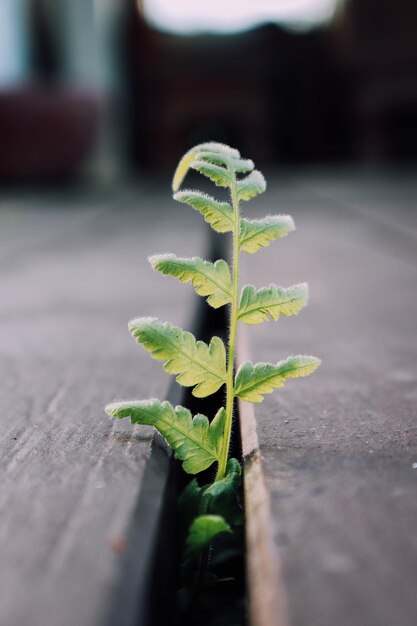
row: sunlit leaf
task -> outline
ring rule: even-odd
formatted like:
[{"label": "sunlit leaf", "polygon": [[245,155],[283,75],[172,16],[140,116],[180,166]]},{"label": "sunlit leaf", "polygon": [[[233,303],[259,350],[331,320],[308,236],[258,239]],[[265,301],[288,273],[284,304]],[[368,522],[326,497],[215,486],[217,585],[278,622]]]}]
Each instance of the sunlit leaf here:
[{"label": "sunlit leaf", "polygon": [[306,283],[302,283],[286,288],[282,288],[272,284],[268,287],[265,287],[258,290],[252,285],[247,285],[243,287],[239,304],[238,319],[247,324],[258,324],[264,321],[271,320],[277,321],[280,315],[288,316],[295,315],[308,303],[308,287]]},{"label": "sunlit leaf", "polygon": [[250,159],[245,159],[233,157],[229,155],[220,154],[215,152],[210,152],[201,152],[199,155],[199,160],[209,161],[209,162],[224,166],[225,168],[230,167],[236,173],[247,173],[252,171],[254,167],[254,162]]},{"label": "sunlit leaf", "polygon": [[211,425],[205,415],[197,414],[193,419],[189,410],[181,406],[174,407],[167,401],[161,402],[155,398],[150,400],[119,402],[109,404],[106,408],[106,412],[110,415],[117,418],[130,417],[132,424],[142,424],[154,426],[166,440],[173,450],[177,459],[182,460],[184,469],[187,473],[195,474],[208,468],[214,461],[218,462],[221,449],[222,438],[219,434],[218,429],[219,421],[224,420],[224,409],[220,410]]},{"label": "sunlit leaf", "polygon": [[182,282],[191,282],[199,295],[203,296],[207,296],[207,302],[214,308],[218,308],[232,301],[232,281],[228,264],[223,260],[218,260],[214,263],[209,262],[197,257],[189,258],[181,258],[171,254],[165,255],[155,255],[149,258],[149,260],[153,268],[165,275],[170,275],[177,278]]},{"label": "sunlit leaf", "polygon": [[237,189],[237,195],[239,200],[243,200],[247,201],[259,194],[263,193],[266,188],[266,182],[264,177],[261,172],[257,170],[253,170],[249,175],[244,178],[239,180],[236,185]]},{"label": "sunlit leaf", "polygon": [[249,361],[244,362],[239,368],[236,374],[234,391],[236,396],[246,401],[256,403],[260,402],[264,399],[264,395],[271,393],[274,389],[282,386],[287,379],[292,378],[304,377],[312,373],[320,364],[320,359],[310,356],[305,356],[300,355],[288,357],[287,359],[276,364],[266,363],[258,363],[255,365]]},{"label": "sunlit leaf", "polygon": [[174,194],[174,199],[181,202],[188,204],[203,215],[206,222],[210,224],[215,231],[222,233],[232,231],[234,223],[234,216],[232,208],[229,203],[218,201],[211,197],[201,192],[187,190],[183,190]]},{"label": "sunlit leaf", "polygon": [[223,187],[230,187],[232,181],[232,177],[227,169],[223,167],[210,162],[206,162],[202,160],[195,160],[190,164],[190,168],[194,169],[214,182],[216,186]]},{"label": "sunlit leaf", "polygon": [[250,253],[254,253],[262,247],[267,247],[271,241],[284,236],[295,229],[293,219],[287,215],[271,215],[261,219],[253,220],[242,218],[240,221],[240,236],[239,241],[241,250]]},{"label": "sunlit leaf", "polygon": [[226,375],[226,352],[222,340],[218,337],[213,337],[208,345],[202,341],[197,341],[192,334],[167,322],[163,323],[153,317],[146,317],[133,320],[129,323],[129,329],[136,341],[149,351],[154,359],[164,361],[164,370],[177,376],[177,382],[186,387],[196,385],[192,392],[195,397],[204,397],[210,395],[216,391],[225,383]]}]

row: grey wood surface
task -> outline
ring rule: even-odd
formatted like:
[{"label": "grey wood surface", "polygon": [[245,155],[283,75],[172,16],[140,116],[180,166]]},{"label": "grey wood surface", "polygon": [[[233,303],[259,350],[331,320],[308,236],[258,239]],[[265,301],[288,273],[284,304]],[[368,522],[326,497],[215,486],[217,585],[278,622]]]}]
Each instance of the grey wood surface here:
[{"label": "grey wood surface", "polygon": [[274,178],[265,195],[243,208],[248,216],[259,217],[267,213],[291,213],[296,221],[297,231],[254,255],[244,255],[242,281],[261,286],[274,282],[283,286],[307,280],[311,294],[309,306],[297,316],[248,328],[251,360],[275,362],[291,354],[312,354],[323,359],[322,367],[309,378],[291,381],[255,407],[262,461],[271,500],[275,543],[282,569],[290,626],[416,626],[417,620],[417,424],[417,173],[388,171],[379,172],[312,174]]},{"label": "grey wood surface", "polygon": [[[127,332],[127,321],[138,315],[154,315],[186,326],[192,317],[193,289],[153,273],[145,258],[152,253],[169,251],[189,255],[202,253],[204,234],[200,219],[190,209],[171,200],[168,185],[164,194],[130,190],[105,194],[48,193],[4,196],[0,204],[0,447],[1,478],[0,501],[0,625],[7,626],[92,626],[105,623],[112,594],[120,584],[120,561],[129,550],[128,539],[150,454],[152,430],[110,420],[102,410],[105,404],[116,399],[165,397],[171,380]],[[133,558],[139,562],[149,548],[152,536],[140,537],[139,550]],[[116,623],[124,623],[121,613]]]}]

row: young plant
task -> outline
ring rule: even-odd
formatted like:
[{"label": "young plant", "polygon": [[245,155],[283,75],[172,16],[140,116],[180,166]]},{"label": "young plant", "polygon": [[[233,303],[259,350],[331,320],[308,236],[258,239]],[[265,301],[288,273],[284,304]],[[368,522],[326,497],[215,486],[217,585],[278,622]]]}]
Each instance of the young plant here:
[{"label": "young plant", "polygon": [[[225,385],[225,406],[220,408],[210,422],[206,416],[198,414],[193,417],[187,408],[154,399],[110,404],[105,408],[109,414],[118,418],[130,417],[132,423],[152,425],[162,434],[187,473],[196,475],[216,463],[217,471],[212,486],[199,487],[195,480],[191,482],[182,498],[182,506],[187,523],[186,553],[190,558],[206,549],[213,539],[243,522],[234,494],[240,479],[240,467],[237,461],[229,458],[234,406],[236,398],[249,402],[261,402],[265,395],[282,386],[287,379],[305,376],[313,372],[321,361],[313,356],[292,356],[275,364],[244,362],[235,372],[235,358],[238,322],[252,325],[296,314],[307,304],[308,290],[306,283],[284,288],[273,285],[259,289],[251,285],[244,286],[239,295],[239,260],[241,251],[252,254],[295,229],[291,216],[273,215],[253,220],[240,217],[240,204],[265,191],[265,179],[250,159],[243,159],[237,150],[222,144],[210,142],[198,145],[185,154],[179,163],[173,179],[174,199],[189,205],[201,214],[214,230],[220,233],[231,232],[233,237],[233,259],[231,269],[225,260],[217,260],[214,264],[196,257],[184,258],[171,254],[151,256],[149,260],[154,270],[192,284],[199,295],[204,296],[213,308],[230,305],[230,323],[227,348],[219,337],[213,337],[209,344],[197,340],[191,333],[152,317],[136,318],[128,324],[131,334],[155,359],[163,361],[165,371],[176,376],[177,383],[186,387],[193,387],[192,394],[200,398],[207,397]],[[189,169],[195,170],[230,192],[230,202],[220,201],[201,192],[190,190],[178,191]]]}]

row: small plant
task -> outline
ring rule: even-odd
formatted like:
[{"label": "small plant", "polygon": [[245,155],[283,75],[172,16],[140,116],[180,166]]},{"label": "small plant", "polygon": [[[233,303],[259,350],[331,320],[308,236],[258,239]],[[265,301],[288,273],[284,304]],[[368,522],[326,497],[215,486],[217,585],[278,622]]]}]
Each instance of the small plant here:
[{"label": "small plant", "polygon": [[[228,533],[242,525],[243,517],[237,493],[241,471],[238,461],[229,457],[235,398],[257,403],[288,379],[305,376],[313,372],[320,363],[319,359],[309,356],[293,356],[274,364],[245,362],[235,371],[237,323],[256,324],[296,314],[307,304],[308,288],[305,283],[285,288],[274,285],[258,289],[251,285],[244,286],[239,295],[239,259],[241,251],[252,254],[295,229],[291,216],[273,215],[254,220],[240,217],[240,204],[265,191],[265,179],[250,160],[242,159],[238,150],[213,142],[198,145],[185,154],[178,166],[173,179],[174,199],[189,205],[200,213],[216,232],[233,234],[233,260],[231,269],[225,260],[209,262],[196,257],[183,258],[170,254],[152,256],[149,260],[154,270],[192,284],[198,294],[207,298],[208,304],[215,308],[230,304],[230,323],[227,349],[220,337],[213,337],[209,344],[197,340],[191,333],[152,317],[136,318],[128,324],[131,334],[155,359],[163,361],[165,371],[176,376],[177,383],[186,387],[193,387],[192,394],[200,398],[207,397],[225,385],[225,406],[220,408],[210,421],[206,416],[198,414],[193,417],[188,409],[155,399],[113,403],[106,407],[107,413],[118,418],[130,417],[132,423],[152,425],[162,434],[187,473],[196,475],[216,463],[217,470],[213,484],[200,487],[195,479],[188,485],[180,499],[185,540],[185,561],[201,557],[215,537]],[[188,190],[178,191],[190,168],[208,177],[216,185],[230,190],[231,202],[219,201],[201,192]]]}]

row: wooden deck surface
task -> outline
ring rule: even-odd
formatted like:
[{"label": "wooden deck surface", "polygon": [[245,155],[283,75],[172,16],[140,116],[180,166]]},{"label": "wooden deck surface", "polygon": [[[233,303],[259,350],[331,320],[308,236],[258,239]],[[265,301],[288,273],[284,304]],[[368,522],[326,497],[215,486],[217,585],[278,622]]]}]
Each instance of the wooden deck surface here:
[{"label": "wooden deck surface", "polygon": [[255,407],[262,464],[271,501],[275,545],[283,581],[276,580],[276,593],[287,606],[276,623],[285,626],[416,626],[417,613],[417,417],[417,177],[406,173],[388,171],[370,174],[292,176],[272,183],[264,196],[247,207],[246,214],[257,218],[267,213],[292,213],[298,230],[255,255],[245,255],[242,279],[259,287],[274,282],[283,286],[307,280],[311,294],[309,306],[298,316],[247,328],[252,361],[276,361],[292,354],[312,354],[323,359],[322,367],[308,379],[291,381]]},{"label": "wooden deck surface", "polygon": [[[242,279],[258,285],[309,281],[311,298],[308,308],[295,317],[248,328],[252,359],[275,361],[298,352],[322,357],[323,365],[310,379],[289,382],[255,408],[263,466],[271,499],[275,545],[281,565],[290,626],[416,626],[417,543],[415,531],[417,512],[417,376],[417,186],[411,173],[387,172],[270,176],[267,194],[243,207],[249,217],[279,212],[292,214],[299,230],[255,255],[245,255]],[[204,254],[205,239],[200,217],[187,207],[172,202],[159,188],[111,193],[112,197],[67,193],[2,197],[0,208],[0,448],[2,486],[0,492],[0,625],[14,626],[103,626],[108,618],[112,594],[125,581],[128,598],[131,580],[121,581],[121,562],[131,546],[126,545],[151,454],[151,430],[107,419],[102,406],[115,399],[165,397],[171,380],[128,335],[127,321],[134,316],[150,314],[185,326],[192,320],[193,288],[153,274],[145,259],[150,253]],[[149,557],[149,536],[139,537],[138,559]]]},{"label": "wooden deck surface", "polygon": [[[105,623],[113,592],[121,583],[127,591],[132,580],[121,581],[121,560],[132,546],[126,545],[150,454],[152,430],[109,419],[102,407],[115,399],[166,397],[171,378],[132,340],[126,325],[133,316],[155,315],[175,323],[188,324],[191,318],[192,288],[179,288],[175,282],[153,274],[146,257],[154,252],[201,253],[205,236],[199,218],[171,200],[167,186],[166,200],[158,194],[158,206],[147,192],[114,194],[112,199],[66,193],[3,198],[0,208],[0,441],[1,484],[0,497],[0,625],[5,626],[92,626]],[[150,519],[140,539],[136,562],[148,557],[157,520]],[[132,589],[124,610],[137,603],[138,589]],[[150,516],[155,508],[151,500],[147,504]],[[125,623],[119,611],[117,624]]]}]

